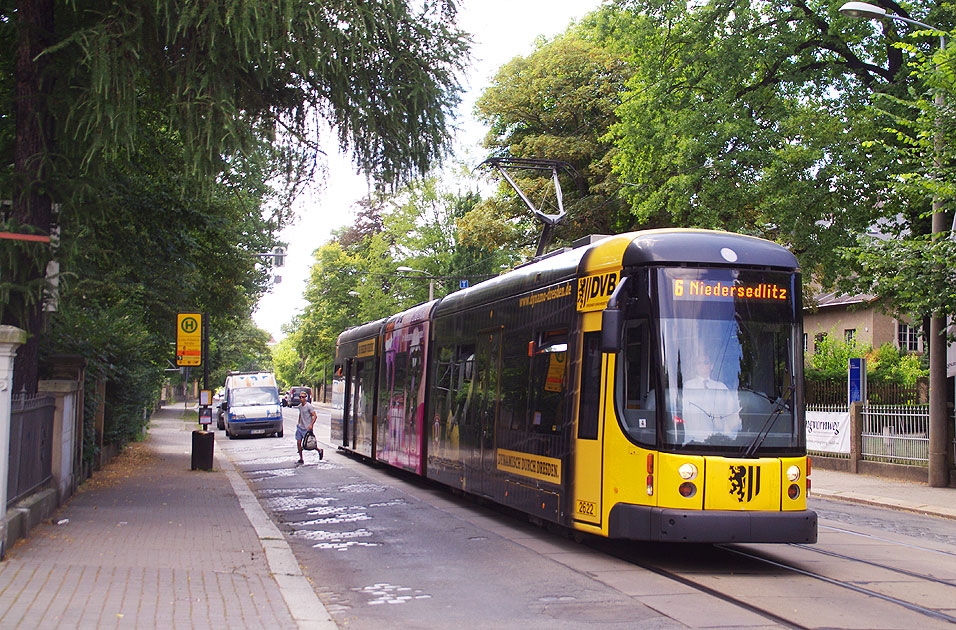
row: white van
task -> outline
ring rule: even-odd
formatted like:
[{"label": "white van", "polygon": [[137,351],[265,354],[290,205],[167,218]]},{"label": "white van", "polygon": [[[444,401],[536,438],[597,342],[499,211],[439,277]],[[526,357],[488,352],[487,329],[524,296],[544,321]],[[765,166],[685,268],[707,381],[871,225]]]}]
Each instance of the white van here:
[{"label": "white van", "polygon": [[225,398],[220,406],[223,412],[224,426],[227,435],[231,438],[241,435],[270,435],[283,436],[283,421],[278,388],[274,374],[265,372],[253,372],[249,373],[230,373],[225,382]]}]

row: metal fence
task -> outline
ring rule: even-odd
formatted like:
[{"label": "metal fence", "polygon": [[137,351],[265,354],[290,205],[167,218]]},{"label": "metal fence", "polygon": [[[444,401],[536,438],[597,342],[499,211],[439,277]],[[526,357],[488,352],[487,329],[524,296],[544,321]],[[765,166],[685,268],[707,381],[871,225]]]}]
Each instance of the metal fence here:
[{"label": "metal fence", "polygon": [[928,465],[929,455],[928,429],[929,425],[929,405],[863,405],[862,457],[866,460],[915,465]]},{"label": "metal fence", "polygon": [[13,394],[11,402],[11,412],[9,470],[7,493],[7,508],[50,480],[52,468],[52,450],[55,398],[47,396],[40,396]]},{"label": "metal fence", "polygon": [[845,401],[841,403],[826,404],[824,403],[806,404],[806,411],[825,412],[845,413],[849,411],[849,407]]},{"label": "metal fence", "polygon": [[[867,396],[869,404],[880,405],[907,405],[928,403],[928,383],[925,379],[914,385],[902,385],[891,383],[884,383],[868,382],[867,387]],[[805,396],[808,405],[815,404],[846,404],[848,381],[844,378],[839,380],[819,381],[805,380]]]}]

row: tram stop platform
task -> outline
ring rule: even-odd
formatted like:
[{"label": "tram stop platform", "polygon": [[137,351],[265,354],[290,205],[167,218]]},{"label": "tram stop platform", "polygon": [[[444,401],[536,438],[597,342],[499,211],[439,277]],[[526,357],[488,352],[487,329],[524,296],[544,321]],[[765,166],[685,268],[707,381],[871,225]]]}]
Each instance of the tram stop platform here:
[{"label": "tram stop platform", "polygon": [[[285,628],[337,628],[282,536],[230,461],[218,450],[213,471],[190,471],[189,434],[196,427],[183,421],[183,408],[168,406],[153,415],[147,441],[129,446],[115,461],[82,485],[79,491],[49,519],[7,550],[6,559],[0,563],[0,628],[167,628],[172,627]],[[812,497],[851,501],[956,519],[956,488],[930,488],[924,485],[817,469],[812,472]]]}]

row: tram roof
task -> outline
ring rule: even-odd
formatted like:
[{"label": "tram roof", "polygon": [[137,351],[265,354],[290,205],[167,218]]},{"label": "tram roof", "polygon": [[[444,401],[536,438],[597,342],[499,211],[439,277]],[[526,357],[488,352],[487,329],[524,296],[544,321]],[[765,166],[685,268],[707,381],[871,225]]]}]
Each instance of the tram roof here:
[{"label": "tram roof", "polygon": [[687,263],[750,267],[769,267],[794,271],[799,268],[796,257],[788,250],[777,243],[753,236],[720,231],[696,229],[678,229],[674,228],[630,233],[610,238],[632,238],[622,257],[623,268],[644,264]]},{"label": "tram roof", "polygon": [[379,334],[387,318],[383,318],[378,320],[347,329],[340,334],[337,339],[337,347],[350,342],[371,338]]},{"label": "tram roof", "polygon": [[558,252],[471,287],[379,320],[348,329],[338,336],[338,345],[377,336],[388,322],[399,325],[457,311],[477,303],[490,302],[580,277],[651,264],[680,264],[684,263],[744,267],[767,267],[791,271],[800,269],[795,256],[782,246],[767,240],[751,236],[712,230],[675,228],[632,232],[605,237],[591,236],[583,246]]},{"label": "tram roof", "polygon": [[442,298],[434,309],[434,316],[450,313],[475,303],[488,302],[580,277],[644,265],[692,263],[697,264],[749,267],[767,267],[796,271],[799,265],[793,254],[778,244],[757,237],[711,230],[674,228],[642,231],[604,237],[591,237],[591,242],[579,247],[549,256]]}]

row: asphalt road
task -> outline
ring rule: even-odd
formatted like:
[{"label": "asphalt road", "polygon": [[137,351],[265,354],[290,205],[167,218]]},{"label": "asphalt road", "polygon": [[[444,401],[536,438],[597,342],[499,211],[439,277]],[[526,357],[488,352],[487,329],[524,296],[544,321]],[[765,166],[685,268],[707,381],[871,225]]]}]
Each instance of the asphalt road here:
[{"label": "asphalt road", "polygon": [[307,451],[305,465],[298,466],[294,438],[296,409],[285,409],[285,437],[218,441],[291,545],[300,564],[338,626],[344,628],[621,628],[745,627],[920,628],[952,627],[956,616],[956,522],[817,499],[812,506],[821,516],[820,542],[814,546],[784,545],[654,545],[573,540],[562,532],[552,532],[449,491],[338,452],[328,443],[329,412],[320,406],[317,436],[326,443],[324,461]]}]

